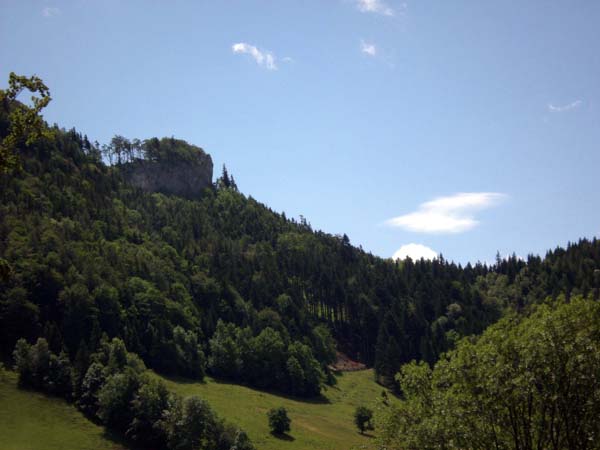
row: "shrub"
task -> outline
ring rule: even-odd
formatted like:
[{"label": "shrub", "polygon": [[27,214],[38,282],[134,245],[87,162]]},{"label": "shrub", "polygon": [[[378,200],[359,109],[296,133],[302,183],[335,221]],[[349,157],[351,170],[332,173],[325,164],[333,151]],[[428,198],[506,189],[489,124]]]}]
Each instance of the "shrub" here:
[{"label": "shrub", "polygon": [[360,406],[356,408],[354,415],[354,421],[361,434],[363,434],[365,430],[370,429],[374,429],[371,422],[373,415],[373,411],[364,406]]},{"label": "shrub", "polygon": [[267,414],[270,426],[272,433],[277,434],[283,434],[288,431],[290,431],[290,427],[291,421],[287,414],[286,408],[282,407],[278,407],[270,410]]}]

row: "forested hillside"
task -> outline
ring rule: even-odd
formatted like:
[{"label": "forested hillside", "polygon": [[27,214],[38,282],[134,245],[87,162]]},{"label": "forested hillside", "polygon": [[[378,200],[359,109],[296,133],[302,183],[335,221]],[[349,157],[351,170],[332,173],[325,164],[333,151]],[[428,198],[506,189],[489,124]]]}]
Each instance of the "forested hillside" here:
[{"label": "forested hillside", "polygon": [[[376,380],[400,392],[405,400],[397,407],[384,400],[378,415],[379,443],[387,448],[463,448],[473,442],[473,448],[533,448],[533,443],[554,448],[585,448],[597,431],[590,417],[597,415],[597,301],[600,297],[600,240],[583,240],[540,256],[500,258],[493,264],[458,265],[444,259],[395,261],[378,257],[352,245],[347,235],[335,236],[312,228],[304,218],[290,219],[242,193],[227,169],[212,183],[212,158],[200,148],[175,138],[128,139],[117,135],[107,144],[93,143],[79,132],[46,125],[39,113],[51,98],[41,79],[11,76],[9,89],[0,91],[0,358],[18,371],[19,385],[68,399],[87,415],[138,446],[169,449],[254,449],[246,433],[217,415],[207,402],[197,397],[181,398],[145,369],[202,381],[205,375],[299,397],[319,397],[324,385],[337,382],[332,367],[338,350],[374,368]],[[584,442],[554,429],[573,428],[574,413],[582,415]],[[29,107],[15,99],[24,88],[38,94]],[[481,382],[501,389],[496,397],[481,395]],[[461,413],[455,422],[447,416],[450,409]],[[472,409],[483,402],[490,403],[485,412]]]},{"label": "forested hillside", "polygon": [[[95,351],[103,335],[122,338],[128,350],[137,353],[149,366],[161,372],[201,378],[206,369],[221,377],[302,395],[315,395],[326,378],[337,348],[375,368],[380,380],[390,384],[401,364],[416,359],[432,363],[460,337],[480,332],[498,319],[505,308],[523,308],[548,296],[599,293],[600,242],[583,240],[540,257],[498,259],[495,265],[457,265],[441,258],[433,261],[394,261],[377,257],[351,245],[347,236],[335,236],[312,229],[308,221],[287,218],[239,191],[233,178],[225,170],[219,179],[194,199],[143,190],[126,182],[131,166],[152,160],[166,165],[202,151],[176,138],[133,140],[117,137],[108,145],[92,143],[78,131],[44,126],[44,133],[18,146],[21,169],[0,175],[0,256],[4,273],[0,293],[0,351],[7,360],[19,338],[45,337],[55,354],[65,349],[71,359]],[[0,118],[0,137],[8,137],[12,127],[7,107]]]}]

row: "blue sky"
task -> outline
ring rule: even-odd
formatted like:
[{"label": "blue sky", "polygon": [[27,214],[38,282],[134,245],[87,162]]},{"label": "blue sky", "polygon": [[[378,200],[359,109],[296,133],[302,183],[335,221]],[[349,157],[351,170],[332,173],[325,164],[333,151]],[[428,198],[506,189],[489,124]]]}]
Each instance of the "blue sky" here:
[{"label": "blue sky", "polygon": [[104,144],[115,134],[141,138],[174,135],[204,148],[213,158],[217,172],[224,162],[243,192],[290,216],[304,215],[314,227],[332,233],[347,233],[353,244],[389,258],[402,247],[423,252],[423,246],[456,261],[493,261],[496,252],[526,256],[584,237],[600,236],[600,1],[454,1],[331,0],[309,1],[132,1],[92,0],[54,1],[0,0],[0,81],[5,86],[9,71],[42,76],[55,98],[44,113],[47,120],[68,128],[73,127]]}]

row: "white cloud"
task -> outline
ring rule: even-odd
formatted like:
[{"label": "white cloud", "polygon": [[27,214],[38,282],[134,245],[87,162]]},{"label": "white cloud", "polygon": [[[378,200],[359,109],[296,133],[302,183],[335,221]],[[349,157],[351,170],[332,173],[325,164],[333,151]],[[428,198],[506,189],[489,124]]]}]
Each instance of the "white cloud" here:
[{"label": "white cloud", "polygon": [[[356,6],[359,11],[366,13],[373,13],[388,16],[395,16],[395,11],[390,7],[382,0],[356,0]],[[405,4],[401,5],[404,9]]]},{"label": "white cloud", "polygon": [[54,17],[60,15],[61,12],[59,8],[55,7],[44,7],[42,11],[42,15],[47,18]]},{"label": "white cloud", "polygon": [[288,56],[281,58],[281,60],[282,62],[287,63],[295,63],[295,60],[292,58]]},{"label": "white cloud", "polygon": [[274,55],[269,51],[261,50],[254,46],[246,43],[236,43],[232,45],[232,49],[233,53],[248,54],[254,59],[259,66],[264,67],[269,70],[277,70],[276,60]]},{"label": "white cloud", "polygon": [[368,43],[363,40],[361,40],[360,47],[361,52],[370,56],[374,57],[377,53],[377,49],[375,45],[373,44]]},{"label": "white cloud", "polygon": [[558,105],[548,104],[548,110],[551,112],[563,112],[575,109],[581,106],[583,102],[580,100],[576,100],[568,104],[562,105]]},{"label": "white cloud", "polygon": [[459,193],[451,196],[441,197],[424,203],[414,212],[387,220],[386,224],[391,226],[398,227],[414,232],[429,233],[460,233],[476,227],[479,223],[473,216],[474,211],[492,207],[506,197],[505,194],[484,192],[478,193]]},{"label": "white cloud", "polygon": [[421,258],[431,260],[437,258],[438,254],[432,249],[426,246],[419,244],[411,243],[409,244],[403,245],[396,251],[392,257],[394,260],[398,259],[403,260],[409,257],[413,260],[420,260]]}]

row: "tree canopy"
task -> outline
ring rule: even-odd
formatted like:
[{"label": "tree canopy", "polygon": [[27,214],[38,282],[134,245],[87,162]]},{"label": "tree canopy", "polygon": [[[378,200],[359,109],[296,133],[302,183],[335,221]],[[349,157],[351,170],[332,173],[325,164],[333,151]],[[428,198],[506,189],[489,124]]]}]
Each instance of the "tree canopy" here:
[{"label": "tree canopy", "polygon": [[[9,87],[5,90],[0,90],[0,107],[3,113],[0,118],[0,132],[2,136],[0,143],[0,173],[9,171],[18,166],[18,160],[15,152],[22,146],[29,146],[43,136],[49,136],[49,130],[45,125],[40,114],[42,109],[46,107],[51,100],[49,89],[38,76],[29,77],[17,75],[12,71],[9,76]],[[32,105],[28,106],[18,101],[17,98],[23,90],[28,90],[34,94],[39,93],[39,97],[32,95],[31,99]]]},{"label": "tree canopy", "polygon": [[397,376],[405,400],[397,405],[382,406],[379,421],[381,445],[391,449],[572,449],[599,449],[600,424],[597,419],[600,413],[600,302],[579,297],[567,303],[561,300],[539,305],[528,315],[511,314],[490,327],[479,338],[464,338],[431,369],[423,362],[404,365]]}]

